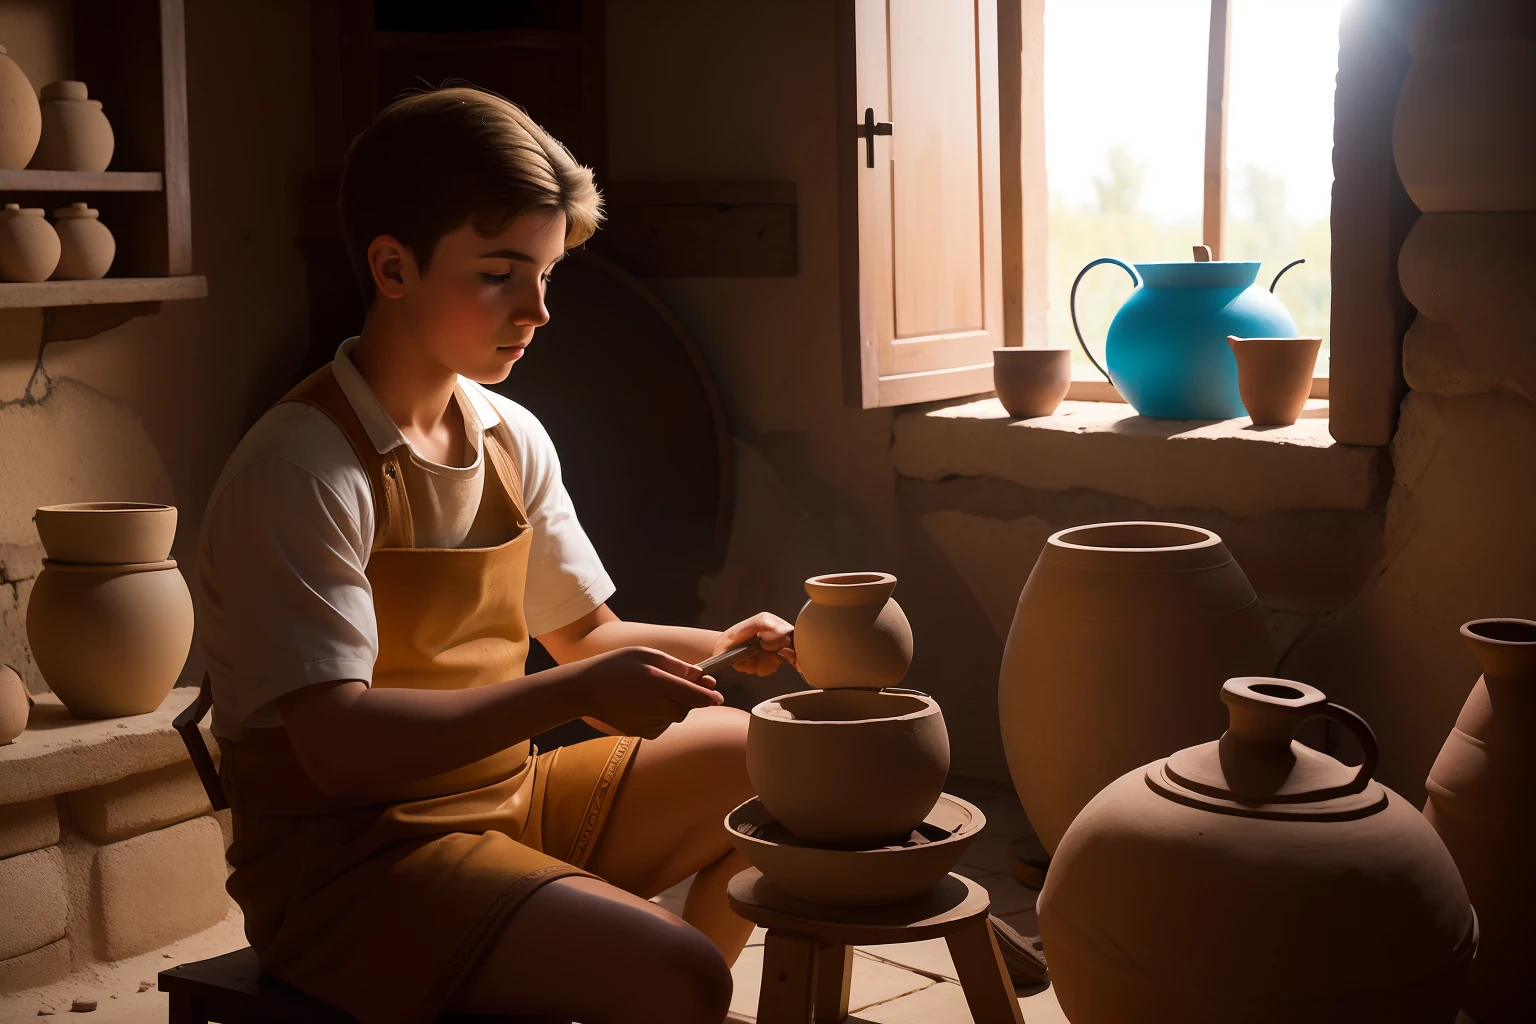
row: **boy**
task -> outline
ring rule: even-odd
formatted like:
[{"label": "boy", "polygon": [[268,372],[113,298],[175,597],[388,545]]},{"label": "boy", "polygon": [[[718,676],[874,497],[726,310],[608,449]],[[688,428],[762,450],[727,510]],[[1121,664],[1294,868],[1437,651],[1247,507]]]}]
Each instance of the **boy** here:
[{"label": "boy", "polygon": [[[762,675],[793,659],[789,624],[766,612],[722,632],[620,621],[604,604],[614,589],[575,516],[550,439],[529,412],[479,385],[503,380],[548,316],[543,299],[551,266],[595,231],[602,212],[590,173],[512,103],[471,88],[417,94],[390,105],[352,145],[342,176],[341,211],[346,242],[370,306],[362,333],[258,422],[234,452],[212,495],[200,547],[199,615],[210,675],[223,782],[235,816],[229,885],[264,970],[370,1023],[426,1021],[443,1010],[551,1016],[590,1023],[647,1020],[718,1024],[730,1000],[729,968],[751,931],[726,905],[725,885],[746,864],[731,850],[721,818],[751,793],[744,766],[746,715],[729,708],[693,663],[756,636],[766,649],[737,667]],[[534,756],[528,738],[579,716],[609,736]],[[646,900],[695,872],[682,921]],[[560,665],[523,676],[529,636],[536,636]]]}]

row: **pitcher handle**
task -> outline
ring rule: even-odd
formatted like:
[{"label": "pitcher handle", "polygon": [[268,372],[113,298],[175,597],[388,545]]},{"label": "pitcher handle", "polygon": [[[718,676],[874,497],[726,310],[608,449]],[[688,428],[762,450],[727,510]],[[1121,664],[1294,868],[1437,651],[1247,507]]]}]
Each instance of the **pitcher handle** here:
[{"label": "pitcher handle", "polygon": [[1276,274],[1268,290],[1273,293],[1276,285],[1282,276],[1291,269],[1306,262],[1305,258],[1299,258],[1287,264]]},{"label": "pitcher handle", "polygon": [[1330,702],[1312,710],[1312,716],[1331,719],[1352,732],[1363,749],[1363,760],[1352,782],[1344,788],[1345,793],[1355,793],[1363,791],[1374,776],[1379,764],[1379,749],[1373,731],[1363,718],[1351,710],[1335,703]]},{"label": "pitcher handle", "polygon": [[1115,257],[1104,257],[1092,261],[1083,268],[1075,279],[1070,292],[1069,304],[1074,331],[1080,346],[1092,364],[1107,380],[1112,382],[1110,376],[1088,348],[1080,329],[1075,303],[1075,299],[1080,282],[1089,271],[1100,264],[1110,263],[1119,266],[1129,274],[1135,287],[1140,287],[1142,282],[1135,270],[1125,262]]}]

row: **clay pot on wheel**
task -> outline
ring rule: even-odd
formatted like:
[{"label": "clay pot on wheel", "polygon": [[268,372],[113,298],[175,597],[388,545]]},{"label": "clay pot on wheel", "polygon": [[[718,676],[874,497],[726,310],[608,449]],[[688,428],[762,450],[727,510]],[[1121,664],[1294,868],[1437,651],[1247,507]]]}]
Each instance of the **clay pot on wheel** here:
[{"label": "clay pot on wheel", "polygon": [[1066,348],[1038,348],[1007,347],[993,349],[993,381],[998,398],[1011,417],[1017,418],[1047,416],[1054,412],[1066,395],[1071,383],[1071,350]]},{"label": "clay pot on wheel", "polygon": [[55,211],[55,227],[61,243],[61,256],[52,277],[59,279],[94,280],[105,276],[115,257],[115,240],[111,232],[99,219],[99,212],[81,201]]},{"label": "clay pot on wheel", "polygon": [[817,688],[856,687],[876,689],[900,683],[911,663],[913,647],[911,627],[901,608],[891,597],[898,580],[888,573],[862,572],[815,576],[804,583],[810,599],[802,608],[795,623],[794,642],[799,670],[810,685]]},{"label": "clay pot on wheel", "polygon": [[11,744],[24,730],[28,722],[31,701],[24,684],[19,675],[12,667],[0,663],[0,745]]},{"label": "clay pot on wheel", "polygon": [[[1074,821],[1056,851],[1038,905],[1041,932],[1060,1009],[1075,1024],[1355,1024],[1364,1020],[1411,1024],[1452,1024],[1477,944],[1476,918],[1454,863],[1441,840],[1412,806],[1371,778],[1378,754],[1369,726],[1310,686],[1277,678],[1230,679],[1220,691],[1230,711],[1230,726],[1223,736],[1126,773],[1094,798]],[[1300,723],[1321,714],[1354,733],[1367,753],[1363,765],[1353,768],[1291,740]],[[1092,730],[1078,738],[1091,746]]]},{"label": "clay pot on wheel", "polygon": [[37,509],[34,518],[40,540],[49,559],[61,562],[103,565],[157,562],[169,559],[177,525],[177,509],[171,505],[131,502],[81,502],[46,506]]},{"label": "clay pot on wheel", "polygon": [[1298,419],[1310,394],[1322,338],[1241,338],[1229,336],[1227,340],[1237,361],[1239,389],[1244,407],[1255,426],[1291,425]]},{"label": "clay pot on wheel", "polygon": [[42,133],[37,149],[30,166],[39,169],[97,172],[105,171],[110,163],[115,144],[114,134],[99,100],[89,99],[86,83],[77,81],[56,81],[41,88]]},{"label": "clay pot on wheel", "polygon": [[1478,1024],[1508,1024],[1536,1019],[1536,989],[1531,980],[1536,958],[1536,878],[1530,867],[1536,840],[1536,622],[1518,619],[1481,619],[1462,625],[1461,634],[1484,667],[1429,774],[1424,815],[1444,840],[1461,873],[1479,917],[1481,939],[1462,1007]]},{"label": "clay pot on wheel", "polygon": [[44,218],[42,208],[21,208],[17,203],[7,203],[0,212],[0,279],[12,282],[36,282],[45,280],[52,274],[58,263],[61,251],[60,240],[54,228]]},{"label": "clay pot on wheel", "polygon": [[36,91],[25,74],[8,54],[5,47],[0,45],[0,169],[21,169],[26,167],[37,148],[41,132],[42,118]]},{"label": "clay pot on wheel", "polygon": [[1049,538],[1023,590],[1004,652],[999,685],[1000,725],[1011,776],[1022,803],[1042,843],[1052,853],[1075,815],[1097,792],[1121,774],[1166,752],[1218,733],[1223,725],[1220,705],[1209,698],[1228,677],[1271,673],[1273,657],[1262,609],[1250,583],[1215,532],[1175,523],[1124,522],[1069,528]]},{"label": "clay pot on wheel", "polygon": [[814,844],[847,849],[878,845],[906,835],[923,822],[940,797],[950,764],[949,740],[942,712],[933,698],[915,691],[842,688],[793,693],[760,703],[752,709],[746,751],[748,775],[765,809],[796,837]]}]

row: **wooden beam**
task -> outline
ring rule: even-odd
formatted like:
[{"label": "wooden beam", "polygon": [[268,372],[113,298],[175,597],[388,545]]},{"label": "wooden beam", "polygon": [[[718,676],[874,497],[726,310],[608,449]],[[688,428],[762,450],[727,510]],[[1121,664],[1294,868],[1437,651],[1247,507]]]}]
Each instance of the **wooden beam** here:
[{"label": "wooden beam", "polygon": [[1043,73],[1044,63],[1044,0],[1004,0],[998,6],[999,81],[1000,195],[1004,317],[1003,346],[1045,346],[1047,291],[1046,271],[1048,202],[1046,177]]},{"label": "wooden beam", "polygon": [[0,191],[45,192],[50,191],[99,192],[160,192],[164,186],[163,174],[154,171],[138,172],[108,171],[94,172],[24,169],[0,169]]},{"label": "wooden beam", "polygon": [[1227,256],[1224,249],[1227,205],[1227,173],[1226,162],[1228,105],[1230,78],[1231,19],[1232,0],[1211,0],[1204,167],[1203,237],[1201,241],[1210,247],[1213,259],[1222,260]]},{"label": "wooden beam", "polygon": [[166,224],[166,259],[164,273],[170,277],[188,276],[192,270],[192,240],[185,40],[183,0],[160,0],[160,41],[164,162],[164,193]]}]

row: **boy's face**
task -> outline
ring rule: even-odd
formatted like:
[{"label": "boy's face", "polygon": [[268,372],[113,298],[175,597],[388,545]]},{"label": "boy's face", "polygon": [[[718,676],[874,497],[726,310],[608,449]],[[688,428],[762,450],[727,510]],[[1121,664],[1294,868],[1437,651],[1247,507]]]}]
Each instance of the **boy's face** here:
[{"label": "boy's face", "polygon": [[486,385],[504,380],[531,340],[535,329],[550,319],[543,299],[550,269],[564,254],[566,219],[562,211],[538,209],[519,214],[494,238],[482,237],[468,222],[440,238],[424,275],[420,274],[415,260],[402,248],[399,278],[394,282],[402,315],[409,331],[425,345],[430,356],[454,372]]}]

